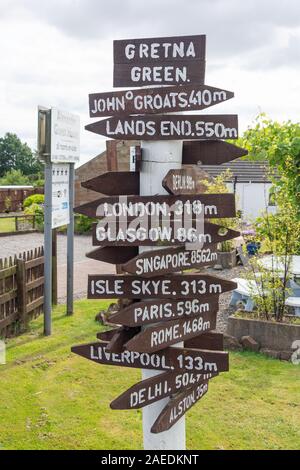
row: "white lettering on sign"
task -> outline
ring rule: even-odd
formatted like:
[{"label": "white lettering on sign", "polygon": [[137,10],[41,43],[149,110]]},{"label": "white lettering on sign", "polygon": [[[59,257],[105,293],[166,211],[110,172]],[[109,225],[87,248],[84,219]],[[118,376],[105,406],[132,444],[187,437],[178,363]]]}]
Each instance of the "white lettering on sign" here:
[{"label": "white lettering on sign", "polygon": [[179,402],[176,406],[172,407],[170,411],[169,420],[169,424],[171,424],[176,421],[188,411],[188,409],[192,407],[207,391],[208,389],[208,384],[206,383],[200,385],[188,395],[181,400]]},{"label": "white lettering on sign", "polygon": [[206,122],[200,120],[196,121],[191,121],[187,119],[170,120],[166,119],[161,121],[133,119],[127,118],[129,119],[119,119],[116,124],[110,120],[106,121],[106,136],[143,137],[150,137],[157,136],[168,137],[189,138],[187,137],[226,139],[233,138],[237,138],[238,136],[237,128],[226,127],[223,123],[210,121]]},{"label": "white lettering on sign", "polygon": [[210,311],[210,303],[203,303],[197,299],[178,301],[173,308],[171,303],[151,305],[148,306],[146,305],[134,308],[133,318],[136,324],[143,322],[169,319],[173,317],[179,317],[194,315]]},{"label": "white lettering on sign", "polygon": [[130,43],[125,46],[125,57],[129,60],[150,58],[151,59],[159,59],[163,60],[180,58],[181,59],[196,58],[194,42],[185,43],[183,40],[178,42],[170,43],[164,42],[160,43],[158,42],[154,42],[149,44],[141,43],[137,46],[134,43],[130,44]]},{"label": "white lettering on sign", "polygon": [[211,323],[208,319],[206,322],[202,317],[197,317],[192,320],[188,320],[184,321],[182,325],[178,324],[167,325],[158,329],[159,327],[158,325],[157,330],[151,333],[150,343],[151,347],[159,346],[166,343],[176,340],[180,341],[184,337],[192,333],[196,335],[211,329]]},{"label": "white lettering on sign", "polygon": [[155,82],[157,83],[166,82],[174,83],[189,82],[189,80],[187,77],[187,66],[178,67],[180,66],[151,66],[153,67],[145,66],[133,66],[130,72],[130,77],[132,82],[152,83]]},{"label": "white lettering on sign", "polygon": [[189,175],[183,174],[174,174],[172,177],[172,189],[176,191],[181,190],[188,190],[190,191],[195,190],[196,184],[196,183],[193,177]]}]

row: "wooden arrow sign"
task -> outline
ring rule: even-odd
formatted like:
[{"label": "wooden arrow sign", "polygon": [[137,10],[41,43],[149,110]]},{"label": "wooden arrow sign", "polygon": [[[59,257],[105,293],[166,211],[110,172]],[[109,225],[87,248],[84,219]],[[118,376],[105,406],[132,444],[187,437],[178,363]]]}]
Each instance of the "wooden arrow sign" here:
[{"label": "wooden arrow sign", "polygon": [[224,347],[223,343],[224,341],[224,337],[222,333],[212,332],[207,332],[193,338],[189,339],[184,342],[184,346],[188,348],[197,349],[217,350],[222,351]]},{"label": "wooden arrow sign", "polygon": [[[196,220],[192,220],[188,226],[180,220],[174,221],[173,219],[165,225],[162,221],[158,226],[145,228],[141,225],[136,225],[132,221],[125,225],[121,226],[117,223],[115,227],[105,226],[99,224],[94,224],[92,229],[93,241],[94,246],[114,247],[116,251],[118,247],[141,246],[158,246],[162,247],[173,246],[186,246],[191,249],[201,247],[205,248],[210,245],[225,241],[225,240],[235,238],[239,236],[239,232],[229,229],[225,229],[220,226],[206,222],[198,228]],[[127,256],[126,252],[123,257]]]},{"label": "wooden arrow sign", "polygon": [[137,334],[138,334],[140,329],[138,328],[119,328],[118,331],[115,331],[106,347],[106,351],[111,352],[117,353],[121,353],[124,349],[124,345],[133,337]]},{"label": "wooden arrow sign", "polygon": [[138,409],[160,400],[180,391],[187,388],[192,388],[197,384],[202,383],[218,375],[217,373],[209,374],[196,374],[192,372],[165,372],[139,382],[131,387],[111,402],[110,407],[113,409]]},{"label": "wooden arrow sign", "polygon": [[133,246],[122,247],[112,246],[104,246],[106,247],[96,249],[86,254],[86,257],[100,261],[112,264],[121,264],[126,263],[136,256],[137,256],[138,252],[138,248]]},{"label": "wooden arrow sign", "polygon": [[115,87],[150,85],[164,85],[195,83],[204,83],[205,63],[205,35],[199,35],[197,36],[188,36],[164,38],[153,38],[122,40],[114,41],[114,78],[113,82]]},{"label": "wooden arrow sign", "polygon": [[92,218],[99,217],[124,217],[130,218],[143,217],[161,217],[167,220],[172,215],[177,219],[182,218],[183,212],[186,217],[195,218],[202,215],[206,218],[218,218],[235,217],[235,195],[227,193],[225,194],[200,194],[175,196],[171,195],[143,196],[128,196],[100,198],[94,201],[76,207],[73,212],[82,214]]},{"label": "wooden arrow sign", "polygon": [[234,97],[234,93],[223,89],[198,84],[196,85],[173,86],[168,87],[127,90],[105,93],[95,93],[89,95],[89,109],[91,118],[100,117],[117,116],[137,114],[160,114],[181,111],[201,110],[225,101]]},{"label": "wooden arrow sign", "polygon": [[138,275],[145,277],[149,277],[181,271],[194,268],[200,268],[206,266],[214,266],[217,262],[218,254],[216,245],[212,245],[208,247],[198,250],[186,250],[183,248],[169,248],[161,250],[157,250],[143,253],[121,266],[122,270],[128,273]]},{"label": "wooden arrow sign", "polygon": [[104,194],[109,195],[139,195],[139,172],[121,171],[116,171],[114,172],[108,172],[95,177],[91,179],[81,183],[81,186],[87,189]]},{"label": "wooden arrow sign", "polygon": [[215,140],[199,140],[195,141],[187,141],[183,142],[183,151],[182,164],[196,164],[199,162],[206,165],[217,165],[228,162],[248,154],[247,150],[226,142]]},{"label": "wooden arrow sign", "polygon": [[141,302],[136,302],[121,310],[111,315],[109,318],[109,323],[119,324],[132,327],[140,326],[162,321],[166,322],[171,320],[194,317],[206,312],[216,312],[218,309],[218,296],[211,296],[206,302],[199,298],[176,300],[174,301],[159,299]]},{"label": "wooden arrow sign", "polygon": [[105,119],[85,126],[85,129],[94,133],[105,136],[109,138],[125,140],[159,140],[214,139],[238,139],[238,120],[237,115],[186,115],[172,114],[174,115],[132,116]]},{"label": "wooden arrow sign", "polygon": [[198,298],[205,299],[211,296],[233,290],[237,287],[237,283],[224,279],[215,277],[210,275],[196,274],[179,274],[173,275],[169,278],[162,276],[149,279],[144,279],[139,276],[124,275],[120,276],[111,274],[113,275],[88,275],[88,299],[102,299],[127,298],[132,299],[151,298],[155,297],[160,298]]},{"label": "wooden arrow sign", "polygon": [[166,371],[185,370],[196,373],[218,373],[229,369],[228,353],[221,351],[211,351],[171,347],[164,350],[153,353],[140,353],[136,351],[132,352],[125,349],[122,353],[111,353],[105,350],[107,343],[96,342],[72,347],[71,351],[94,362],[101,364],[113,365],[134,368],[148,369]]},{"label": "wooden arrow sign", "polygon": [[207,393],[208,389],[208,381],[198,384],[191,389],[188,389],[180,393],[176,396],[170,400],[170,401],[162,411],[156,420],[151,429],[151,433],[159,433],[168,430],[195,404]]},{"label": "wooden arrow sign", "polygon": [[197,194],[205,192],[206,187],[201,181],[201,170],[196,167],[188,167],[184,168],[178,169],[173,169],[169,171],[163,180],[162,183],[163,188],[171,194],[175,195],[190,194]]},{"label": "wooden arrow sign", "polygon": [[187,318],[180,320],[176,320],[165,322],[163,322],[151,327],[150,326],[143,331],[139,333],[127,342],[125,346],[129,351],[150,352],[155,352],[164,349],[173,344],[181,342],[199,335],[202,333],[216,329],[216,319],[217,311],[213,312],[205,312],[193,318]]}]

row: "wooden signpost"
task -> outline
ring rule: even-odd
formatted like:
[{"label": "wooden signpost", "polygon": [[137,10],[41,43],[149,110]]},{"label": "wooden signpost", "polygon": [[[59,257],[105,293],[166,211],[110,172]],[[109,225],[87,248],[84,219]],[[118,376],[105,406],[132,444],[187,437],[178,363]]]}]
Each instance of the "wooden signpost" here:
[{"label": "wooden signpost", "polygon": [[209,245],[221,242],[238,236],[238,232],[228,229],[228,231],[222,227],[214,224],[204,223],[204,228],[198,229],[196,219],[191,221],[186,227],[184,221],[171,219],[170,222],[163,220],[151,227],[149,222],[148,226],[144,227],[140,222],[137,226],[134,221],[129,223],[124,222],[121,226],[117,222],[113,227],[94,224],[92,233],[94,246],[115,247],[141,246],[159,246],[163,247],[172,246],[184,246],[188,243],[195,244],[197,243],[205,248]]},{"label": "wooden signpost", "polygon": [[147,279],[137,276],[124,275],[122,276],[112,274],[108,275],[88,275],[88,299],[97,299],[126,298],[130,299],[153,298],[153,297],[174,299],[179,298],[190,298],[199,297],[204,300],[212,295],[220,294],[238,288],[235,282],[205,274],[178,274],[167,277],[163,276]]},{"label": "wooden signpost", "polygon": [[110,403],[111,409],[138,409],[188,388],[188,389],[192,388],[197,384],[202,383],[217,376],[217,373],[204,374],[200,374],[192,372],[178,372],[164,372],[155,376],[140,382],[134,385]]},{"label": "wooden signpost", "polygon": [[238,139],[238,122],[237,115],[187,115],[173,114],[171,115],[166,115],[114,117],[95,122],[85,126],[85,129],[94,133],[110,138],[128,140],[160,140],[213,139]]},{"label": "wooden signpost", "polygon": [[198,373],[217,373],[228,370],[229,364],[227,352],[202,350],[172,347],[152,353],[140,353],[136,351],[131,351],[125,350],[120,353],[112,353],[106,350],[107,343],[103,343],[97,342],[72,347],[71,350],[77,354],[99,364],[106,364],[134,368],[139,368],[166,371],[172,371],[179,370]]},{"label": "wooden signpost", "polygon": [[216,329],[216,317],[217,311],[213,312],[206,312],[201,314],[196,317],[179,320],[175,320],[164,322],[152,327],[147,328],[143,331],[136,335],[125,344],[126,348],[130,351],[149,352],[153,352],[164,349],[173,344],[198,336],[202,333]]},{"label": "wooden signpost", "polygon": [[172,248],[147,252],[139,255],[133,259],[122,265],[122,270],[128,273],[138,275],[145,277],[151,277],[194,268],[199,268],[216,264],[218,255],[216,245],[212,245],[200,250],[187,250],[183,248]]},{"label": "wooden signpost", "polygon": [[171,399],[167,406],[163,410],[156,420],[151,429],[151,432],[156,433],[162,432],[168,430],[195,404],[207,393],[208,389],[208,380],[198,384],[191,389],[188,389],[182,392],[175,397]]},{"label": "wooden signpost", "polygon": [[114,41],[114,76],[113,83],[115,87],[119,87],[149,85],[165,85],[195,83],[204,83],[205,67],[205,45],[206,39],[204,34],[197,36],[185,36],[181,37],[134,39]]},{"label": "wooden signpost", "polygon": [[126,217],[130,219],[147,216],[154,218],[155,217],[167,218],[173,215],[175,219],[182,217],[185,210],[186,217],[195,218],[202,215],[206,218],[223,218],[235,216],[235,198],[234,194],[220,194],[182,195],[178,196],[170,195],[144,196],[128,196],[121,198],[115,196],[103,198],[84,204],[75,208],[75,212],[94,218],[97,217]]},{"label": "wooden signpost", "polygon": [[226,90],[205,85],[188,85],[128,90],[105,93],[97,93],[89,95],[90,118],[140,114],[155,114],[197,110],[201,110],[225,101],[234,97],[234,93]]},{"label": "wooden signpost", "polygon": [[177,319],[194,317],[205,312],[216,312],[218,308],[218,296],[212,296],[204,301],[200,298],[173,300],[169,300],[159,299],[141,302],[136,302],[123,309],[116,313],[112,314],[109,318],[110,323],[120,324],[133,327],[145,325],[162,321],[164,322]]},{"label": "wooden signpost", "polygon": [[[228,353],[223,351],[223,335],[215,331],[220,295],[236,288],[237,283],[201,272],[184,272],[195,269],[200,270],[217,262],[218,243],[237,237],[240,233],[207,220],[236,217],[235,194],[208,194],[204,183],[205,175],[198,164],[218,165],[246,155],[247,151],[223,140],[238,138],[238,115],[200,114],[185,114],[190,111],[199,111],[230,99],[234,96],[232,92],[204,84],[205,66],[205,35],[176,37],[133,39],[114,41],[114,85],[120,87],[143,87],[89,95],[90,118],[105,118],[87,125],[87,130],[112,139],[141,141],[141,145],[130,148],[130,171],[118,172],[116,140],[107,140],[108,172],[84,182],[83,187],[108,196],[79,206],[74,211],[99,220],[93,226],[93,245],[100,247],[87,254],[89,258],[117,265],[117,275],[88,275],[88,299],[118,299],[119,310],[109,316],[110,330],[98,333],[98,342],[72,347],[73,352],[98,364],[122,366],[142,369],[143,380],[129,388],[111,403],[112,409],[132,409],[143,408],[143,425],[144,447],[148,449],[185,449],[184,414],[207,393],[209,380],[229,368]],[[155,434],[163,433],[161,438]]]}]

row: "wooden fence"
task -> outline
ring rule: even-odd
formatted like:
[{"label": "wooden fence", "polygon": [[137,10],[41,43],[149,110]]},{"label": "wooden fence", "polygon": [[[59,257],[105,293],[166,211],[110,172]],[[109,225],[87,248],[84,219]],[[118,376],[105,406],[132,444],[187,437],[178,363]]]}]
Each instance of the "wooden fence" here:
[{"label": "wooden fence", "polygon": [[16,189],[12,188],[0,188],[0,213],[7,211],[9,212],[21,210],[23,209],[23,202],[25,198],[31,195],[36,194],[43,194],[43,188],[27,188],[29,189],[21,188]]},{"label": "wooden fence", "polygon": [[29,321],[39,315],[43,312],[44,294],[44,248],[40,247],[22,254],[18,257],[1,259],[0,262],[0,338],[17,335],[26,329]]}]

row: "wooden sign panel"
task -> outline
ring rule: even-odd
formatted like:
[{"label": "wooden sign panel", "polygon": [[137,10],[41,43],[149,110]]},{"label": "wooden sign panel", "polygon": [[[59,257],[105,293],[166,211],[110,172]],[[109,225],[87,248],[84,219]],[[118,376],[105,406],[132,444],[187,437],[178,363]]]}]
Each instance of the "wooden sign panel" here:
[{"label": "wooden sign panel", "polygon": [[161,250],[157,250],[143,253],[121,266],[122,270],[128,273],[138,275],[145,277],[149,277],[181,271],[194,268],[200,268],[206,266],[212,266],[217,264],[218,253],[217,252],[217,245],[212,245],[208,247],[198,250],[186,250],[183,248],[169,248]]},{"label": "wooden sign panel", "polygon": [[116,251],[118,247],[139,246],[184,246],[188,243],[201,243],[205,249],[209,245],[221,242],[239,236],[239,232],[234,231],[230,229],[223,230],[220,226],[206,222],[204,224],[204,229],[199,230],[196,225],[196,220],[191,221],[190,226],[185,226],[181,220],[177,221],[171,220],[170,224],[161,223],[157,226],[147,228],[130,222],[121,226],[117,222],[116,227],[112,227],[94,224],[93,229],[93,246],[115,247]]},{"label": "wooden sign panel", "polygon": [[196,384],[202,383],[218,375],[217,373],[209,374],[196,374],[192,372],[165,372],[163,373],[139,382],[131,387],[111,402],[110,407],[113,409],[138,409],[160,400],[185,389],[195,387]]},{"label": "wooden sign panel", "polygon": [[204,299],[212,295],[220,294],[234,289],[238,286],[236,283],[228,280],[208,275],[198,274],[174,274],[169,278],[162,276],[149,279],[144,279],[139,276],[123,275],[111,275],[88,275],[88,299],[104,299],[125,298],[132,299],[151,298],[155,297],[160,298],[199,298]]},{"label": "wooden sign panel", "polygon": [[222,351],[224,348],[224,337],[222,333],[212,332],[208,332],[187,340],[184,343],[185,347],[194,349],[198,349],[217,350]]},{"label": "wooden sign panel", "polygon": [[218,218],[235,217],[235,194],[226,194],[219,194],[183,195],[179,196],[169,195],[145,196],[125,196],[120,198],[115,196],[103,198],[84,204],[75,208],[73,212],[82,214],[92,218],[99,217],[126,217],[130,219],[138,217],[158,217],[166,219],[174,214],[174,219],[180,219],[184,213],[186,217],[196,218],[202,215],[206,218]]},{"label": "wooden sign panel", "polygon": [[200,169],[192,167],[186,167],[188,168],[174,169],[170,170],[165,177],[162,182],[163,188],[170,194],[176,195],[197,194],[205,192],[206,186],[201,183],[200,178]]},{"label": "wooden sign panel", "polygon": [[217,311],[213,312],[205,312],[193,318],[185,318],[181,320],[176,320],[160,323],[154,326],[150,326],[143,331],[139,333],[127,342],[125,346],[129,351],[150,352],[158,351],[164,349],[173,344],[178,343],[215,329],[216,327],[216,319]]},{"label": "wooden sign panel", "polygon": [[139,195],[139,172],[121,171],[116,171],[114,172],[108,172],[95,177],[91,179],[81,183],[81,186],[87,189],[104,194],[109,195]]},{"label": "wooden sign panel", "polygon": [[199,140],[195,141],[183,141],[183,151],[182,164],[196,164],[199,162],[206,165],[217,165],[228,162],[248,154],[247,150],[226,142],[214,140]]},{"label": "wooden sign panel", "polygon": [[131,351],[125,350],[121,353],[111,353],[105,350],[107,343],[96,342],[72,347],[71,351],[94,362],[101,364],[113,365],[134,368],[148,369],[165,371],[186,370],[190,372],[206,374],[207,373],[218,373],[229,369],[228,353],[221,351],[211,351],[171,347],[164,350],[153,353],[140,353],[136,351]]},{"label": "wooden sign panel", "polygon": [[190,83],[204,83],[205,63],[205,43],[206,37],[203,35],[192,36],[152,38],[121,40],[114,41],[114,77],[113,81],[114,87],[167,84],[166,85]]},{"label": "wooden sign panel", "polygon": [[175,140],[224,139],[238,139],[238,120],[237,115],[184,115],[174,114],[172,115],[159,115],[129,116],[117,118],[114,117],[86,125],[85,129],[94,133],[105,136],[109,138],[127,140]]},{"label": "wooden sign panel", "polygon": [[126,263],[136,256],[137,256],[138,252],[138,248],[133,246],[122,247],[112,246],[107,246],[102,248],[98,248],[86,254],[86,257],[100,261],[112,264],[121,264]]},{"label": "wooden sign panel", "polygon": [[168,300],[159,299],[141,302],[136,302],[121,310],[113,314],[109,318],[109,322],[111,323],[124,325],[132,327],[140,326],[162,321],[164,322],[177,319],[194,317],[202,314],[206,312],[210,313],[218,311],[218,303],[219,297],[215,295],[204,301],[199,298],[176,300],[172,301]]},{"label": "wooden sign panel", "polygon": [[208,389],[208,381],[198,384],[191,389],[186,390],[182,392],[175,397],[170,400],[170,401],[162,411],[156,420],[151,429],[151,433],[159,433],[168,430],[195,404],[207,393]]},{"label": "wooden sign panel", "polygon": [[205,85],[194,84],[196,85],[190,85],[148,88],[143,89],[127,90],[104,93],[95,93],[89,95],[90,118],[139,114],[160,114],[181,111],[201,110],[225,101],[234,97],[234,93],[226,90]]}]

